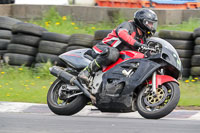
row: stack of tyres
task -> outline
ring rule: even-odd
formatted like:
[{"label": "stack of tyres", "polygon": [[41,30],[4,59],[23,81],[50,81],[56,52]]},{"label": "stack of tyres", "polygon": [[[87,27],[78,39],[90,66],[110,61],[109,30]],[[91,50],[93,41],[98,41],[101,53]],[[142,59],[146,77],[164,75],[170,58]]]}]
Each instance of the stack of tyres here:
[{"label": "stack of tyres", "polygon": [[169,43],[173,45],[173,46],[177,51],[181,60],[183,66],[183,70],[182,75],[184,77],[188,77],[190,76],[191,62],[191,58],[193,54],[194,43],[193,34],[192,32],[176,31],[165,30],[161,30],[159,33],[159,37],[164,39],[169,42]]},{"label": "stack of tyres", "polygon": [[70,37],[69,41],[69,45],[66,49],[66,51],[69,51],[77,49],[90,48],[92,47],[92,43],[94,39],[94,36],[86,34],[72,34]]},{"label": "stack of tyres", "polygon": [[35,67],[42,66],[42,64],[48,62],[49,60],[52,64],[60,66],[64,66],[63,65],[62,61],[58,58],[59,55],[65,52],[68,45],[70,36],[69,35],[61,34],[50,32],[43,32],[41,39],[41,41],[39,43],[39,47],[38,52],[36,58],[36,62]]},{"label": "stack of tyres", "polygon": [[108,34],[112,32],[112,30],[98,30],[96,31],[95,32],[94,39],[92,43],[93,46],[100,42],[106,37],[107,37]]},{"label": "stack of tyres", "polygon": [[159,32],[157,32],[151,37],[159,37]]},{"label": "stack of tyres", "polygon": [[194,76],[200,76],[200,27],[196,29],[195,28],[193,35],[195,39],[195,43],[193,56],[192,57],[192,61],[191,66],[192,64],[191,71],[191,75]]},{"label": "stack of tyres", "polygon": [[0,0],[0,4],[11,4],[15,3],[15,0]]},{"label": "stack of tyres", "polygon": [[7,53],[3,57],[5,62],[10,65],[19,66],[23,65],[27,66],[31,66],[35,61],[35,57],[37,53],[38,49],[38,44],[39,42],[43,31],[45,31],[47,30],[43,28],[34,24],[19,22],[12,26],[12,34],[11,41],[7,48]]},{"label": "stack of tyres", "polygon": [[7,53],[7,47],[10,42],[10,41],[12,37],[12,26],[17,23],[21,21],[13,18],[2,16],[0,18],[0,60],[2,59],[4,54]]}]

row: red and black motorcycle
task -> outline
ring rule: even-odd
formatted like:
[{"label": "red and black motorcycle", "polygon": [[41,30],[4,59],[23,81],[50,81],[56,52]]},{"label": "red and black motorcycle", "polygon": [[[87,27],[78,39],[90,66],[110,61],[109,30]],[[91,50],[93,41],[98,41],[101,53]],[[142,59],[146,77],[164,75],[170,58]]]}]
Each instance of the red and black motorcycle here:
[{"label": "red and black motorcycle", "polygon": [[67,67],[63,68],[56,66],[51,67],[50,70],[51,74],[57,77],[57,78],[51,86],[48,92],[47,99],[48,105],[52,112],[59,115],[72,115],[78,112],[86,106],[89,101],[102,112],[127,112],[138,111],[144,118],[153,119],[159,119],[169,114],[178,104],[180,96],[179,84],[177,80],[181,75],[182,67],[180,59],[175,49],[171,44],[160,38],[152,37],[148,42],[148,48],[141,48],[137,51],[120,51],[120,57],[117,62],[96,72],[94,76],[90,78],[90,83],[86,85],[77,78],[78,73],[90,63],[93,58],[87,54],[89,49],[80,49],[67,52],[59,56],[59,58],[64,61]]}]

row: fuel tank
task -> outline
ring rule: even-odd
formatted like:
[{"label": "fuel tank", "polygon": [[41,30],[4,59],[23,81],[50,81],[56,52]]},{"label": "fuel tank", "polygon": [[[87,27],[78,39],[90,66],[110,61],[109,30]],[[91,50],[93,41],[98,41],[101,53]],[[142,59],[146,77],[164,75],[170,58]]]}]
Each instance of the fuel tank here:
[{"label": "fuel tank", "polygon": [[118,64],[119,64],[124,61],[127,60],[131,59],[135,59],[144,58],[144,54],[136,51],[127,50],[125,51],[120,51],[120,56],[118,60],[116,60],[118,61],[108,66],[103,68],[103,72],[110,70],[112,68]]}]

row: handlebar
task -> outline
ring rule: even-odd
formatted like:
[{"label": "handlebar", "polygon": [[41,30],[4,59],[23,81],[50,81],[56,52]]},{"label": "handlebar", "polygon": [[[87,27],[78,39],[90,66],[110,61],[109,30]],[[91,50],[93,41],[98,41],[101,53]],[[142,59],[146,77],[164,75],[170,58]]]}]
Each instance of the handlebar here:
[{"label": "handlebar", "polygon": [[140,49],[145,51],[156,52],[156,49],[148,47],[149,46],[145,47],[147,46],[142,46],[138,49]]}]

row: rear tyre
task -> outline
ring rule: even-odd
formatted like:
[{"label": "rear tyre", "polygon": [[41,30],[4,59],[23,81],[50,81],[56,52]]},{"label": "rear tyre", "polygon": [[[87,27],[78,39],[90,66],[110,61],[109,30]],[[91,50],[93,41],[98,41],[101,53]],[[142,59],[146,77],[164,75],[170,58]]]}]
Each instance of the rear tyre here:
[{"label": "rear tyre", "polygon": [[148,91],[148,88],[144,87],[140,92],[137,99],[137,106],[139,114],[148,119],[158,119],[163,117],[167,115],[171,112],[173,111],[173,110],[177,105],[179,101],[180,97],[180,90],[178,84],[174,82],[169,82],[164,84],[163,83],[162,87],[157,89],[158,91],[158,97],[154,98],[151,93],[152,92]]},{"label": "rear tyre", "polygon": [[[81,110],[85,107],[88,101],[88,98],[82,94],[75,96],[71,98],[61,98],[62,94],[59,94],[63,86],[67,84],[58,79],[54,81],[54,82],[51,86],[48,92],[47,97],[47,103],[50,110],[56,114],[61,115],[71,115],[75,114]],[[70,92],[73,94],[79,92]],[[67,95],[69,95],[68,93]],[[62,99],[64,100],[61,100]]]}]

